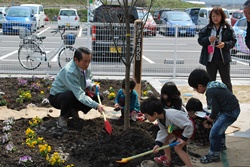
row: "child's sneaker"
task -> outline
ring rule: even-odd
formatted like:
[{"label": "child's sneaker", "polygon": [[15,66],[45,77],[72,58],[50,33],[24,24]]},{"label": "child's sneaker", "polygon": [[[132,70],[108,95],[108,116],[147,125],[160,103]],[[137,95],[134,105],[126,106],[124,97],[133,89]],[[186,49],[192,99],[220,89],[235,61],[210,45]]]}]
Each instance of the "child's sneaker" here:
[{"label": "child's sneaker", "polygon": [[200,161],[202,164],[206,164],[214,162],[219,162],[220,160],[220,156],[216,156],[208,154],[206,155],[200,159]]},{"label": "child's sneaker", "polygon": [[155,157],[154,160],[156,163],[164,166],[169,167],[171,166],[171,161],[169,161],[165,155],[163,155],[159,157]]},{"label": "child's sneaker", "polygon": [[227,148],[225,144],[221,144],[221,151],[227,150]]}]

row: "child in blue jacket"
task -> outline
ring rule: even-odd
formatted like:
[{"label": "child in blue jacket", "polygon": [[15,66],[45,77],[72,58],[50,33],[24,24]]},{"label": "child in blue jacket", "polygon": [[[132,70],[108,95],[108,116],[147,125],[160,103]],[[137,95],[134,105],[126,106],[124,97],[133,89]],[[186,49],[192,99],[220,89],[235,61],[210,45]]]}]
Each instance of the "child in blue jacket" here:
[{"label": "child in blue jacket", "polygon": [[[136,85],[136,83],[134,79],[132,78],[130,78],[130,109],[130,113],[136,112],[137,114],[140,110],[140,105],[137,92],[134,89]],[[122,83],[122,87],[118,92],[115,99],[115,104],[114,106],[116,111],[122,110],[121,111],[121,118],[124,118],[124,114],[125,100],[125,79],[123,79]]]}]

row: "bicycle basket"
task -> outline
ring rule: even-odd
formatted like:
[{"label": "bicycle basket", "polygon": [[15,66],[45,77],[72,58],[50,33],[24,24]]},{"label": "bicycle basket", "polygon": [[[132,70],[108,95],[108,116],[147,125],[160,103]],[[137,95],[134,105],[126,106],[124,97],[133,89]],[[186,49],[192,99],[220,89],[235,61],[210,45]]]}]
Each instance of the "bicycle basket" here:
[{"label": "bicycle basket", "polygon": [[64,44],[67,45],[73,45],[75,42],[76,36],[73,34],[65,34],[64,37]]},{"label": "bicycle basket", "polygon": [[19,37],[20,39],[24,39],[26,36],[30,36],[31,34],[31,32],[26,28],[20,28],[19,31]]}]

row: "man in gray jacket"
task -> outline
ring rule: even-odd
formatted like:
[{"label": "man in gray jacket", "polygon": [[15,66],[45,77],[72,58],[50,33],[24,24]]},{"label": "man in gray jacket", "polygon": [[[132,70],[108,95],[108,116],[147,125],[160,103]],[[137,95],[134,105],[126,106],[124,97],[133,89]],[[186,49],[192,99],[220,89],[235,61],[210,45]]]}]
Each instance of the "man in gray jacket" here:
[{"label": "man in gray jacket", "polygon": [[78,111],[82,111],[85,114],[89,112],[93,108],[97,110],[101,113],[104,111],[105,106],[98,104],[98,100],[96,95],[92,93],[87,92],[95,92],[96,86],[93,81],[93,77],[89,68],[89,65],[91,61],[92,56],[90,50],[84,47],[80,47],[75,51],[73,59],[62,68],[55,79],[50,90],[50,94],[49,99],[51,105],[56,108],[61,110],[60,116],[58,122],[58,127],[67,127],[68,118],[71,116],[79,120]]}]

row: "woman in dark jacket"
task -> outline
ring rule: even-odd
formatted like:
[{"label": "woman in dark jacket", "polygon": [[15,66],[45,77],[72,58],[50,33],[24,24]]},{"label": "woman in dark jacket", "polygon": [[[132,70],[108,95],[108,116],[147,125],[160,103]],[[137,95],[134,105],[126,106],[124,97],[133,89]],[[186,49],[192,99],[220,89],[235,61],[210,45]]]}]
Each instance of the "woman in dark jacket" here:
[{"label": "woman in dark jacket", "polygon": [[226,16],[224,12],[221,7],[214,7],[211,11],[209,17],[209,24],[200,30],[199,35],[198,42],[202,47],[202,49],[199,62],[203,65],[205,65],[208,73],[211,79],[215,81],[216,79],[217,71],[219,71],[222,82],[226,85],[228,89],[232,92],[232,87],[230,75],[230,62],[232,61],[230,53],[230,49],[234,47],[236,42],[236,36],[232,28],[226,21]]}]

